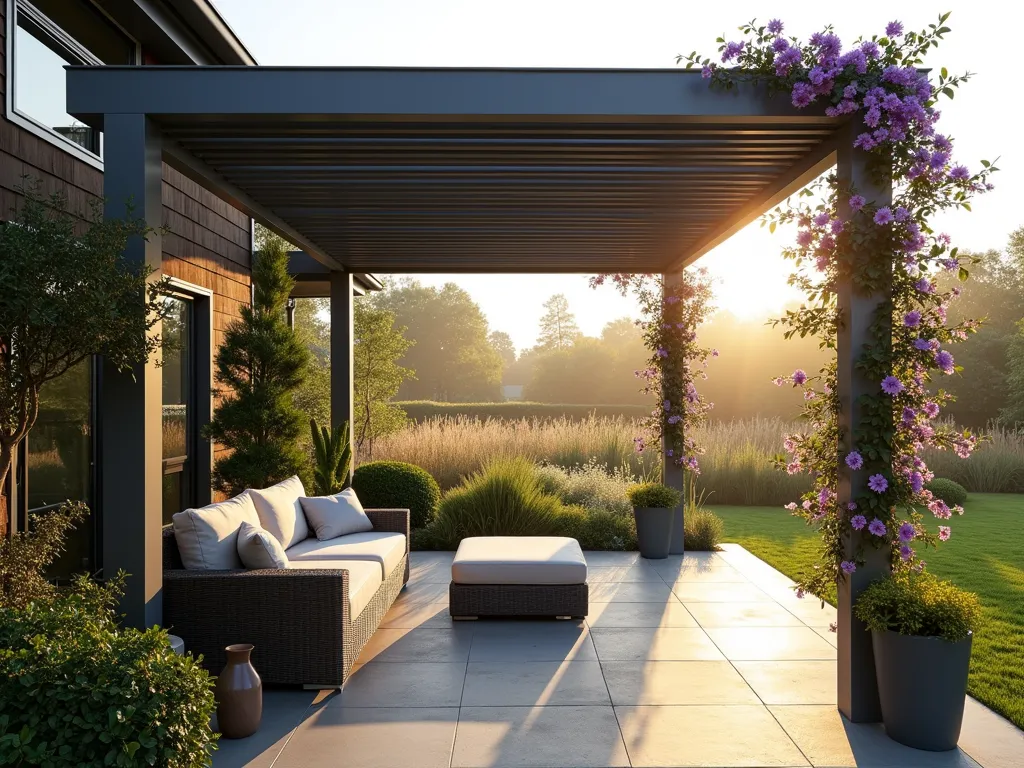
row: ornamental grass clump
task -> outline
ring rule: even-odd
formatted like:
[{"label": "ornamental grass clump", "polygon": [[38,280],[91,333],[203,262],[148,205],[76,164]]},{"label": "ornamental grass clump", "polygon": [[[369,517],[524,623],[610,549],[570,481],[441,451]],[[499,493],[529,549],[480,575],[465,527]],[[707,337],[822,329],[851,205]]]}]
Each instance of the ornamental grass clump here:
[{"label": "ornamental grass clump", "polygon": [[675,509],[681,503],[682,495],[679,491],[658,483],[646,483],[633,486],[628,492],[629,501],[635,509],[648,508]]},{"label": "ornamental grass clump", "polygon": [[461,485],[448,491],[441,500],[435,519],[427,528],[427,539],[437,549],[456,549],[463,538],[477,536],[534,536],[557,535],[559,531],[559,517],[564,507],[557,497],[544,492],[537,477],[534,464],[525,457],[494,459],[482,469],[466,478]]},{"label": "ornamental grass clump", "polygon": [[858,598],[854,607],[855,615],[866,624],[869,630],[877,632],[891,631],[902,635],[938,637],[951,642],[963,640],[977,627],[982,612],[977,595],[961,589],[950,583],[923,573],[905,573],[874,582]]},{"label": "ornamental grass clump", "polygon": [[557,496],[566,504],[579,505],[589,510],[601,510],[628,517],[632,510],[627,494],[628,487],[636,482],[625,467],[609,472],[606,465],[599,464],[595,458],[583,464],[565,468],[550,463],[537,467],[537,475],[545,491]]}]

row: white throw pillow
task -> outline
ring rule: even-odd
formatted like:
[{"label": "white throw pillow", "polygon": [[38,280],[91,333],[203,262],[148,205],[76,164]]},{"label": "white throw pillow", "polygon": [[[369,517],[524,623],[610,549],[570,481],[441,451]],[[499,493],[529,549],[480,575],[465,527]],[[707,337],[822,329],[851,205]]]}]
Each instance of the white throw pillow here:
[{"label": "white throw pillow", "polygon": [[304,494],[304,489],[300,480],[296,475],[288,479],[266,489],[252,489],[248,491],[252,496],[261,526],[275,536],[285,550],[309,537],[309,529],[299,500]]},{"label": "white throw pillow", "polygon": [[242,563],[247,569],[262,569],[275,568],[282,569],[288,567],[288,558],[279,541],[270,532],[243,521],[238,533],[237,550]]},{"label": "white throw pillow", "polygon": [[197,509],[188,509],[172,516],[172,523],[176,541],[183,564],[186,569],[201,570],[224,570],[241,568],[241,561],[238,554],[237,539],[239,527],[245,522],[258,526],[259,520],[252,498],[247,491],[228,500]]},{"label": "white throw pillow", "polygon": [[336,495],[319,497],[304,497],[300,499],[303,511],[318,540],[324,541],[348,534],[372,531],[374,526],[366,514],[353,489],[349,488]]}]

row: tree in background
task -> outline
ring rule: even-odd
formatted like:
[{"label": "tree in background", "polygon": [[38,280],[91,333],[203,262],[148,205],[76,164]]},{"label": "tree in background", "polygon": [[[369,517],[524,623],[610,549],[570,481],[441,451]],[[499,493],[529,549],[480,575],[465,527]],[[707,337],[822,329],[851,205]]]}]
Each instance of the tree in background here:
[{"label": "tree in background", "polygon": [[395,316],[392,312],[369,305],[364,301],[356,302],[354,314],[355,335],[354,356],[354,440],[363,460],[372,460],[373,443],[377,439],[400,430],[408,423],[405,412],[391,401],[405,381],[416,378],[413,371],[397,364],[416,342],[405,338],[405,326],[395,326]]},{"label": "tree in background", "polygon": [[540,331],[538,339],[538,346],[544,349],[558,349],[563,350],[572,346],[581,334],[575,320],[575,316],[569,310],[568,301],[564,294],[554,294],[543,305],[546,312],[540,320]]},{"label": "tree in background", "polygon": [[503,331],[493,331],[489,334],[488,339],[493,349],[498,353],[502,360],[503,364],[503,372],[507,372],[510,367],[514,365],[517,359],[517,353],[516,348],[509,334]]},{"label": "tree in background", "polygon": [[247,488],[265,487],[305,470],[307,461],[299,445],[299,438],[306,428],[307,418],[295,405],[294,394],[301,387],[308,369],[309,353],[302,341],[286,324],[285,307],[294,284],[287,271],[287,244],[280,238],[265,232],[253,259],[254,304],[240,307],[241,318],[230,323],[216,357],[217,382],[222,389],[222,397],[203,435],[230,449],[230,454],[217,460],[214,467],[214,486],[223,493],[235,495]]},{"label": "tree in background", "polygon": [[1008,348],[1007,357],[1008,367],[1006,381],[1008,392],[1007,400],[999,415],[999,421],[1006,426],[1013,428],[1024,428],[1024,319],[1017,324],[1018,333],[1011,339]]},{"label": "tree in background", "polygon": [[17,446],[34,426],[39,412],[41,387],[68,372],[91,355],[101,355],[120,372],[145,362],[161,343],[153,329],[167,312],[159,294],[166,283],[149,279],[152,269],[136,269],[121,259],[130,237],[146,237],[151,230],[128,209],[127,219],[104,219],[101,200],[92,205],[84,222],[70,211],[63,194],[44,198],[33,183],[27,183],[17,220],[0,227],[0,447],[0,537],[7,526],[6,499],[3,490]]},{"label": "tree in background", "polygon": [[983,319],[980,329],[957,346],[956,363],[964,368],[962,374],[944,378],[944,389],[957,399],[946,406],[945,412],[961,425],[983,428],[991,421],[998,419],[1009,406],[1009,401],[1021,396],[1009,377],[1011,369],[1011,344],[1018,333],[1018,323],[1024,316],[1024,227],[1011,233],[1007,248],[1002,252],[993,250],[978,254],[960,253],[963,259],[978,259],[969,269],[971,279],[962,285],[952,273],[945,276],[942,289],[962,288],[962,295],[949,306],[949,321],[956,323],[970,317]]},{"label": "tree in background", "polygon": [[484,314],[468,292],[453,283],[448,283],[440,288],[424,285],[415,280],[405,279],[366,299],[376,308],[393,312],[396,324],[408,327],[407,338],[415,343],[399,362],[416,372],[416,379],[404,381],[397,396],[404,400],[433,400],[453,402],[494,401],[499,400],[503,360],[488,339],[489,328]]},{"label": "tree in background", "polygon": [[321,424],[330,424],[330,325],[329,300],[324,298],[304,298],[296,300],[294,316],[294,331],[310,352],[310,362],[305,379],[295,394],[295,404],[301,411]]}]

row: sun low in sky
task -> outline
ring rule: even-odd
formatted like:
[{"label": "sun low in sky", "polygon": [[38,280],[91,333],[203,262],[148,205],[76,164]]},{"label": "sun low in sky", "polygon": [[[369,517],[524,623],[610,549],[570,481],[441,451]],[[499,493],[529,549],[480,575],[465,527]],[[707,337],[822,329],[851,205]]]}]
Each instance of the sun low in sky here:
[{"label": "sun low in sky", "polygon": [[[675,55],[696,50],[714,55],[717,36],[732,34],[740,24],[754,18],[781,18],[789,33],[805,38],[830,23],[847,45],[860,35],[881,34],[888,21],[899,20],[912,29],[921,29],[941,12],[952,11],[946,42],[929,56],[926,66],[976,74],[952,100],[941,103],[943,128],[954,137],[957,159],[972,169],[1000,154],[996,190],[979,201],[973,213],[959,212],[936,219],[959,247],[978,251],[1003,247],[1009,233],[1024,223],[1018,200],[1024,198],[1024,146],[1018,135],[1024,108],[1010,88],[1020,69],[1016,46],[992,43],[999,30],[1024,29],[1024,4],[993,0],[945,0],[938,6],[916,0],[862,0],[856,3],[808,3],[802,0],[738,0],[725,4],[664,0],[434,0],[288,0],[288,13],[281,13],[281,0],[215,0],[219,10],[261,64],[323,66],[554,67],[675,67]],[[470,292],[486,313],[492,329],[509,332],[519,350],[534,345],[543,302],[553,294],[564,293],[583,333],[597,336],[606,322],[625,315],[636,316],[635,307],[608,287],[594,292],[581,275],[430,275],[416,278],[432,284],[455,282]],[[776,315],[798,295],[786,284],[792,266],[778,255],[795,233],[779,229],[773,236],[755,222],[700,260],[715,276],[717,306],[745,319]]]}]

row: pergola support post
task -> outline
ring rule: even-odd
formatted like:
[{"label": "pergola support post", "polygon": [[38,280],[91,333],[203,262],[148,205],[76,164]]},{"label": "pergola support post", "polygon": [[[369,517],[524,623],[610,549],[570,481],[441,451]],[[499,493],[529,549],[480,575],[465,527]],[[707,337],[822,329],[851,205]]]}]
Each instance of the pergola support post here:
[{"label": "pergola support post", "polygon": [[[162,377],[158,351],[144,364],[134,365],[130,371],[120,372],[105,360],[101,361],[98,390],[100,487],[97,502],[102,511],[102,558],[104,577],[111,578],[121,569],[129,574],[120,606],[125,625],[142,628],[162,623]],[[147,238],[131,237],[122,258],[133,267],[153,269],[152,280],[159,278],[162,264],[161,228],[163,215],[161,199],[162,169],[160,132],[146,114],[107,114],[104,123],[105,168],[104,173],[105,217],[125,218],[127,202],[132,202],[134,216],[142,216],[153,230]],[[148,299],[144,292],[137,296],[140,304]],[[162,331],[158,323],[153,332]]]},{"label": "pergola support post", "polygon": [[355,432],[354,415],[354,290],[353,273],[346,271],[331,271],[330,276],[330,299],[331,321],[330,339],[331,387],[331,426],[338,427],[348,421],[350,427],[350,440],[353,444],[353,457]]},{"label": "pergola support post", "polygon": [[[676,461],[677,457],[668,455],[670,445],[663,429],[662,444],[663,484],[684,493],[684,470]],[[673,515],[673,521],[669,554],[683,554],[685,550],[684,537],[685,498]],[[680,284],[682,277],[680,272],[663,273],[663,299],[675,294],[676,288]],[[682,402],[685,396],[684,392],[670,388],[663,382],[662,398],[676,404]],[[678,427],[682,432],[682,423]]]},{"label": "pergola support post", "polygon": [[[838,579],[838,709],[850,722],[879,722],[881,718],[871,637],[864,624],[853,615],[853,606],[860,593],[872,582],[890,572],[889,556],[886,549],[873,547],[862,533],[853,532],[844,543],[847,558],[852,560],[862,539],[864,563],[854,574]],[[866,295],[856,287],[849,275],[842,275],[837,286],[840,319],[837,343],[837,379],[839,399],[840,457],[853,448],[855,439],[854,427],[861,419],[860,396],[879,393],[879,382],[867,378],[855,365],[866,344],[873,340],[869,330],[878,308],[891,299],[891,279],[874,293]],[[857,121],[840,135],[837,168],[840,193],[838,216],[845,221],[851,218],[846,192],[850,189],[866,198],[869,204],[881,207],[890,205],[892,198],[891,182],[880,181],[867,171],[867,153],[853,147],[854,138],[864,127]],[[840,458],[837,489],[839,509],[866,490],[867,472],[852,472]],[[850,255],[855,263],[871,256],[855,251]]]}]

